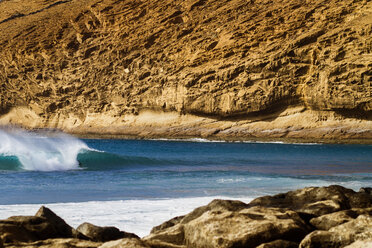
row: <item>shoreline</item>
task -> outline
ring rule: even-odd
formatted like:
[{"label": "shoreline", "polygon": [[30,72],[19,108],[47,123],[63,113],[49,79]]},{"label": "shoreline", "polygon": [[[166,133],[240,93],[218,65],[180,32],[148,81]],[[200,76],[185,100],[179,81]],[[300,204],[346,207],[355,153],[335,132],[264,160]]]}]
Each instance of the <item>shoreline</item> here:
[{"label": "shoreline", "polygon": [[344,140],[330,139],[332,138],[327,139],[301,138],[269,138],[271,137],[263,138],[265,137],[255,138],[253,137],[249,138],[227,137],[223,138],[216,136],[203,137],[199,136],[169,136],[165,135],[149,136],[142,136],[123,134],[92,133],[81,133],[69,132],[67,133],[81,139],[98,139],[137,140],[160,141],[188,142],[210,142],[233,143],[268,143],[287,144],[310,145],[333,144],[351,144],[372,145],[372,138],[361,139],[361,138]]},{"label": "shoreline", "polygon": [[305,143],[372,144],[372,120],[342,117],[332,112],[307,110],[300,106],[293,106],[280,113],[269,114],[260,116],[254,116],[236,119],[227,118],[218,119],[210,117],[187,114],[181,114],[177,112],[168,112],[145,110],[136,114],[119,116],[112,112],[96,113],[88,113],[82,117],[77,116],[72,113],[65,115],[57,114],[42,118],[30,109],[23,107],[13,108],[8,114],[0,116],[0,125],[4,127],[11,125],[31,130],[57,130],[83,138],[138,139],[163,139],[178,140],[201,139],[231,142],[270,142]]},{"label": "shoreline", "polygon": [[[169,206],[175,210],[162,220],[153,221],[151,227],[141,222],[137,217],[155,218],[153,214],[146,213],[146,207],[154,208],[153,204],[140,206],[142,210],[138,211],[138,206],[135,202],[131,205],[132,211],[123,216],[112,209],[107,213],[107,201],[101,207],[93,206],[93,211],[96,218],[93,224],[82,218],[78,213],[89,211],[85,205],[73,213],[75,221],[72,228],[71,218],[65,218],[65,213],[69,208],[55,204],[44,205],[36,212],[38,203],[33,210],[27,207],[28,214],[32,211],[37,213],[33,216],[14,216],[4,220],[0,220],[0,247],[43,247],[47,248],[56,246],[112,248],[117,247],[140,248],[153,248],[222,247],[280,247],[284,248],[299,247],[303,248],[318,247],[370,247],[372,243],[372,236],[370,232],[372,217],[372,188],[361,188],[356,191],[337,185],[331,185],[322,187],[307,187],[273,195],[267,195],[244,201],[227,199],[221,200],[214,197],[205,198],[203,202],[193,200],[193,205],[186,210],[183,203],[181,213],[175,206],[175,201],[169,200],[163,207],[168,210]],[[104,226],[102,219],[114,219],[116,224],[123,220],[129,220],[137,225],[142,231],[152,228],[149,234],[142,237],[136,236],[140,233],[130,233],[127,225]],[[57,213],[51,211],[48,207],[52,207]]]},{"label": "shoreline", "polygon": [[[141,237],[149,235],[152,227],[160,224],[176,216],[184,215],[196,208],[207,204],[215,199],[233,200],[237,200],[248,203],[257,197],[238,197],[216,196],[206,196],[202,197],[169,198],[149,199],[113,200],[77,202],[53,203],[12,204],[6,205],[0,205],[0,220],[13,216],[26,215],[33,215],[42,205],[51,209],[73,227],[76,228],[84,221],[97,225],[106,226],[114,226],[122,230],[134,233]],[[112,210],[108,213],[104,213],[108,207]]]}]

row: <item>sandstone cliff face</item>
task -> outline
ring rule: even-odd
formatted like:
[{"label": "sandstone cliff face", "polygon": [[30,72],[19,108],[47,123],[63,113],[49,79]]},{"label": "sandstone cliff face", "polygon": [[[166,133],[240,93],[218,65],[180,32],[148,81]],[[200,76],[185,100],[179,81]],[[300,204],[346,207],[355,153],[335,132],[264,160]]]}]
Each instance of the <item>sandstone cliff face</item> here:
[{"label": "sandstone cliff face", "polygon": [[[247,121],[238,125],[245,130],[251,130],[258,127],[244,125],[270,117],[268,121],[273,121],[290,107],[297,106],[296,112],[283,115],[305,113],[311,119],[300,125],[298,129],[308,128],[309,123],[313,123],[313,127],[345,125],[342,121],[354,121],[353,126],[361,132],[367,131],[371,138],[372,101],[372,3],[368,0],[325,1],[275,0],[252,1],[234,0],[141,1],[125,0],[68,0],[64,1],[46,0],[21,1],[17,0],[2,0],[0,4],[0,110],[3,124],[14,123],[29,127],[56,127],[68,130],[85,130],[113,125],[117,127],[144,125],[136,116],[150,110],[158,115],[152,119],[164,119],[163,113],[191,116],[197,120],[182,120],[182,116],[177,116],[170,126],[178,127],[185,125],[189,127],[207,123],[206,129],[212,134],[231,128],[233,124],[225,122]],[[272,130],[296,125],[299,121],[293,120],[265,128]],[[216,120],[220,122],[218,131],[207,125]],[[331,119],[331,123],[320,124]],[[230,137],[235,131],[230,131]]]}]

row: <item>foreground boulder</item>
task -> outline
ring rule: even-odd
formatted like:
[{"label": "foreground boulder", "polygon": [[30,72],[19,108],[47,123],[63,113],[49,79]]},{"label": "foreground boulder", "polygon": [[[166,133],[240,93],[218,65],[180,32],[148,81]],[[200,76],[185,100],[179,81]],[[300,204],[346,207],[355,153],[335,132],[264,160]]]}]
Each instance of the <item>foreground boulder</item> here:
[{"label": "foreground boulder", "polygon": [[363,214],[372,216],[372,208],[360,209],[353,209],[336,212],[324,215],[311,219],[310,222],[313,226],[320,230],[328,230],[331,228],[356,219],[358,216]]},{"label": "foreground boulder", "polygon": [[372,216],[361,215],[354,220],[348,222],[337,226],[332,228],[327,231],[319,230],[321,231],[315,231],[311,233],[301,242],[300,247],[303,248],[323,248],[340,247],[344,247],[356,241],[362,241],[372,239]]},{"label": "foreground boulder", "polygon": [[294,242],[283,240],[276,240],[271,242],[262,244],[256,247],[259,248],[298,248],[298,244]]},{"label": "foreground boulder", "polygon": [[44,240],[54,238],[73,238],[86,239],[86,237],[78,232],[70,226],[62,219],[59,217],[49,209],[45,207],[41,207],[35,216],[14,216],[9,218],[5,220],[0,220],[0,236],[5,244],[9,243],[26,242],[32,242],[40,240]]},{"label": "foreground boulder", "polygon": [[49,222],[53,225],[56,230],[57,233],[62,237],[69,237],[81,239],[87,239],[87,238],[75,229],[68,225],[63,219],[58,216],[48,208],[42,206],[34,216],[46,218],[48,222]]},{"label": "foreground boulder", "polygon": [[51,247],[72,248],[84,247],[117,248],[236,248],[242,247],[247,248],[253,247],[264,248],[337,248],[341,247],[358,248],[372,247],[372,190],[368,188],[363,188],[358,192],[338,186],[314,187],[301,189],[273,196],[260,197],[247,204],[239,201],[223,200],[214,200],[207,205],[197,208],[188,214],[176,217],[152,229],[151,234],[142,239],[134,234],[121,231],[114,227],[101,227],[88,223],[84,223],[75,230],[48,208],[42,207],[35,216],[16,216],[0,221],[0,248],[9,247],[47,248]]},{"label": "foreground boulder", "polygon": [[150,246],[143,241],[139,239],[135,238],[124,238],[126,239],[121,239],[104,243],[103,245],[99,246],[99,248],[150,248]]},{"label": "foreground boulder", "polygon": [[299,243],[304,236],[311,230],[295,211],[270,208],[254,207],[250,208],[244,203],[237,201],[214,200],[206,206],[196,209],[189,214],[177,220],[156,228],[144,239],[151,245],[157,247],[175,247],[174,245],[180,246],[193,247],[255,247],[263,243],[269,242],[280,239]]},{"label": "foreground boulder", "polygon": [[355,242],[345,247],[346,248],[371,248],[372,246],[372,239],[368,240],[360,241],[355,241]]},{"label": "foreground boulder", "polygon": [[91,240],[99,242],[105,242],[113,240],[116,240],[124,238],[134,238],[139,239],[139,237],[133,233],[129,233],[121,231],[118,228],[110,226],[108,227],[102,227],[98,226],[88,223],[82,223],[77,229],[77,231],[81,233],[87,237]]},{"label": "foreground boulder", "polygon": [[283,208],[290,209],[295,211],[312,215],[319,216],[342,210],[345,210],[353,208],[363,208],[372,207],[372,196],[367,188],[358,192],[337,185],[333,185],[328,187],[311,187],[288,192],[272,196],[266,196],[258,198],[249,203],[249,206],[259,206]]},{"label": "foreground boulder", "polygon": [[28,243],[17,243],[5,246],[8,248],[16,248],[20,247],[25,248],[95,248],[99,247],[102,243],[99,243],[85,240],[70,238],[61,238],[57,239],[52,239],[42,240],[34,242]]},{"label": "foreground boulder", "polygon": [[210,204],[196,209],[187,215],[174,218],[152,229],[151,234],[143,239],[153,247],[258,247],[262,248],[277,247],[298,247],[301,242],[301,247],[342,247],[357,241],[364,241],[372,237],[369,228],[368,221],[372,213],[372,196],[370,188],[363,188],[358,192],[339,186],[334,185],[327,187],[310,187],[272,196],[259,197],[248,204],[237,201],[214,200]]}]

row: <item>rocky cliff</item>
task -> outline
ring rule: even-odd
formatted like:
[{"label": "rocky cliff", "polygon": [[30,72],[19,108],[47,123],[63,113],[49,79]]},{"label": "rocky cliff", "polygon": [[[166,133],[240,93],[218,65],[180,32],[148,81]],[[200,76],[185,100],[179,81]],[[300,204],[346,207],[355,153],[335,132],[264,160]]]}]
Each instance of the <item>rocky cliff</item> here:
[{"label": "rocky cliff", "polygon": [[368,0],[315,0],[311,1],[291,0],[190,0],[182,1],[160,0],[150,1],[128,0],[2,0],[0,7],[0,124],[14,123],[29,128],[52,127],[75,133],[93,133],[124,134],[144,136],[198,136],[223,138],[238,137],[334,138],[372,138],[372,2]]}]

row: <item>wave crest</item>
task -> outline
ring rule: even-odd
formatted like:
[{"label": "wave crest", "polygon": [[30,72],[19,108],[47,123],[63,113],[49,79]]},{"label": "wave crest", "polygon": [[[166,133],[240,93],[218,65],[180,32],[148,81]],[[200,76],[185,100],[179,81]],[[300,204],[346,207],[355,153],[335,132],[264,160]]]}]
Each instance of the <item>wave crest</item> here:
[{"label": "wave crest", "polygon": [[10,130],[0,130],[0,154],[3,156],[17,158],[22,169],[26,170],[47,171],[58,171],[79,169],[79,164],[77,157],[80,152],[86,150],[90,150],[88,146],[82,141],[76,138],[66,134],[58,132],[48,133],[39,133],[29,132],[18,129],[14,129]]}]

